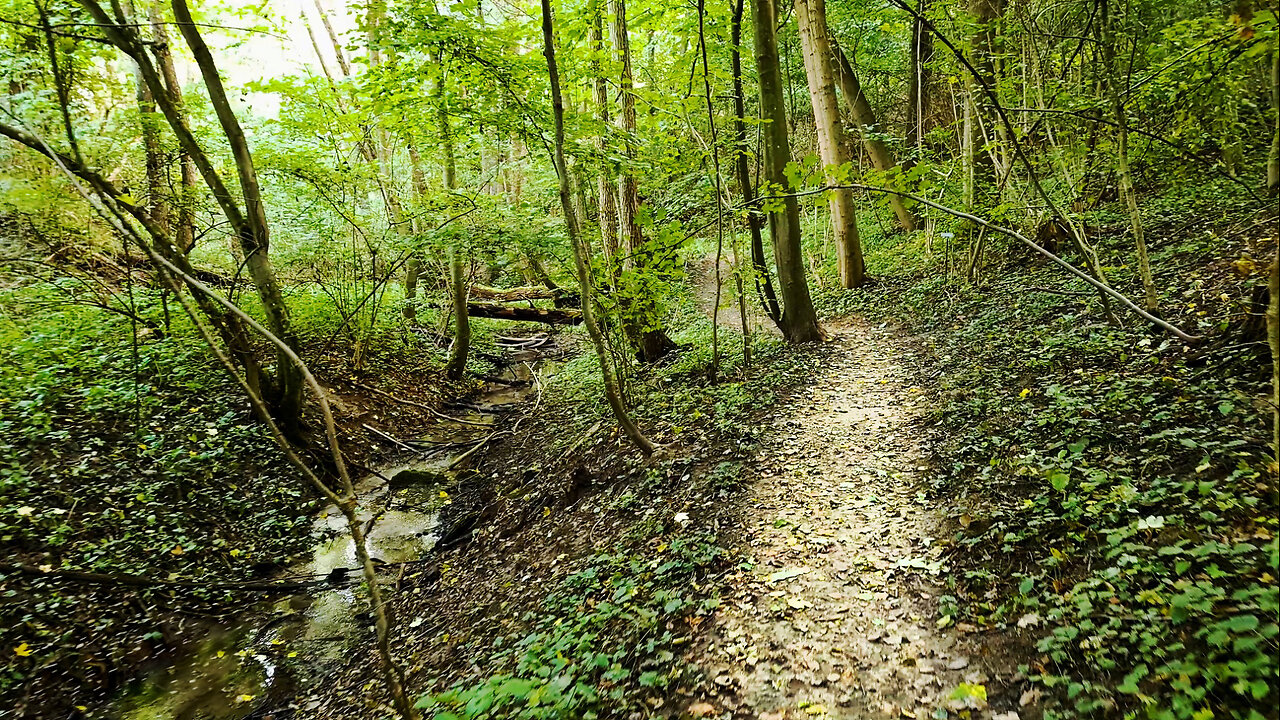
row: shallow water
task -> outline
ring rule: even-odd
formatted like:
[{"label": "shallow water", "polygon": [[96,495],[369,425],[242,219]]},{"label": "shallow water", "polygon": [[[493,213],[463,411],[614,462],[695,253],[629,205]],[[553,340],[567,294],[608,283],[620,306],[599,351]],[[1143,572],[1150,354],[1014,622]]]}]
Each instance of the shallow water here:
[{"label": "shallow water", "polygon": [[[298,690],[311,686],[346,659],[351,645],[372,640],[374,632],[364,593],[358,589],[362,579],[352,538],[347,534],[345,518],[335,506],[318,515],[312,528],[316,541],[308,560],[283,571],[279,579],[326,580],[292,596],[253,605],[232,622],[211,628],[207,637],[176,663],[137,682],[117,705],[124,720],[239,720],[273,715],[278,718],[294,717],[310,705]],[[366,532],[366,547],[380,571],[381,583],[392,584],[403,565],[428,558],[438,538],[440,512],[456,482],[455,461],[490,433],[495,413],[535,396],[540,390],[539,381],[555,369],[527,349],[517,352],[502,377],[527,384],[490,383],[462,412],[449,413],[463,423],[442,420],[423,429],[420,439],[428,444],[420,458],[380,470],[358,482],[358,517]]]}]

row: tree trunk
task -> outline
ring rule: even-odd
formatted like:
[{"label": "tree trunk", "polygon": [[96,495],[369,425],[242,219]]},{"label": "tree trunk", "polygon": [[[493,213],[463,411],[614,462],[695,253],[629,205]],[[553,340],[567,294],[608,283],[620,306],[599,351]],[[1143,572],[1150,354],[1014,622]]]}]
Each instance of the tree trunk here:
[{"label": "tree trunk", "polygon": [[581,310],[569,309],[529,307],[506,305],[495,302],[469,302],[468,307],[469,314],[475,317],[479,317],[514,321],[537,322],[553,325],[577,325],[583,322]]},{"label": "tree trunk", "polygon": [[140,69],[136,69],[136,93],[145,158],[145,173],[147,182],[146,207],[153,222],[167,233],[170,232],[169,207],[165,167],[155,102]]},{"label": "tree trunk", "polygon": [[[972,155],[975,205],[985,206],[992,193],[997,190],[997,176],[995,157],[996,150],[984,151],[981,146],[986,144],[984,128],[993,126],[994,109],[990,106],[990,100],[982,91],[976,78],[969,78],[967,82],[971,102],[969,127],[970,137],[973,141],[968,152]],[[994,92],[999,86],[996,63],[994,58],[996,23],[1003,11],[1003,0],[970,0],[968,9],[978,29],[971,41],[974,67],[985,76],[987,82]]]},{"label": "tree trunk", "polygon": [[[858,128],[866,151],[875,169],[884,173],[891,173],[898,168],[891,152],[884,142],[875,136],[878,124],[875,114],[861,87],[859,80],[849,60],[837,43],[831,38],[830,46],[831,56],[835,64],[835,73],[851,116]],[[891,195],[888,200],[901,228],[909,232],[916,230],[917,220],[913,212],[908,209],[900,197]]]},{"label": "tree trunk", "polygon": [[[912,27],[911,68],[908,92],[907,121],[905,137],[907,147],[913,151],[915,157],[921,156],[924,149],[924,138],[932,128],[932,115],[931,110],[933,73],[928,64],[934,59],[933,39],[920,18],[914,18]],[[921,16],[928,12],[929,0],[918,0],[917,11]]]},{"label": "tree trunk", "polygon": [[[195,244],[195,187],[197,179],[197,172],[190,153],[180,146],[178,157],[180,172],[180,196],[176,198],[177,216],[173,236],[176,247],[184,254],[190,253]],[[149,18],[155,43],[151,48],[171,103],[185,116],[182,93],[169,47],[169,41],[166,26],[161,17],[158,1],[149,6]],[[155,99],[150,97],[154,105]]]},{"label": "tree trunk", "polygon": [[[827,183],[831,185],[842,185],[842,168],[848,161],[840,115],[835,91],[832,67],[832,45],[828,36],[824,0],[795,0],[794,4],[803,57],[814,116],[819,152]],[[860,243],[852,191],[846,187],[827,191],[832,225],[837,249],[837,263],[841,285],[845,288],[861,287],[865,280],[865,269]]]},{"label": "tree trunk", "polygon": [[[244,208],[229,218],[245,257],[246,265],[254,282],[269,329],[290,347],[297,347],[297,339],[292,329],[289,310],[269,257],[269,233],[264,204],[248,142],[231,106],[213,57],[191,16],[185,0],[173,0],[172,5],[179,28],[191,51],[204,81],[212,107],[230,147],[239,178]],[[300,371],[281,351],[277,358],[278,387],[276,395],[275,410],[287,432],[295,433],[300,419],[303,387]]]},{"label": "tree trunk", "polygon": [[599,211],[599,226],[606,267],[611,267],[618,253],[618,217],[616,197],[609,167],[603,156],[606,149],[605,133],[610,121],[608,87],[601,61],[604,53],[602,0],[592,0],[590,7],[590,15],[588,29],[588,43],[591,50],[590,68],[593,79],[593,91],[597,116],[601,129],[595,140],[595,145],[601,156],[597,184]]},{"label": "tree trunk", "polygon": [[[465,372],[471,337],[467,298],[469,284],[465,276],[463,254],[456,248],[450,247],[448,251],[452,305],[455,318],[455,338],[446,367],[446,376],[451,379],[460,379]],[[437,92],[437,109],[444,164],[443,168],[445,185],[450,192],[456,188],[456,163],[450,123],[445,103],[444,78],[442,74]]]},{"label": "tree trunk", "polygon": [[1273,408],[1273,451],[1275,455],[1277,466],[1280,466],[1280,259],[1273,259],[1270,269],[1269,288],[1269,301],[1267,311],[1267,336],[1272,358],[1273,374],[1273,382],[1271,403]]},{"label": "tree trunk", "polygon": [[1273,54],[1273,61],[1271,87],[1272,107],[1275,117],[1275,130],[1269,153],[1267,168],[1267,187],[1270,192],[1275,193],[1280,192],[1280,48]]},{"label": "tree trunk", "polygon": [[1120,193],[1125,202],[1129,215],[1131,228],[1134,238],[1138,268],[1144,292],[1145,309],[1154,313],[1158,311],[1159,303],[1157,290],[1154,283],[1146,242],[1142,218],[1137,202],[1129,164],[1127,115],[1120,85],[1123,74],[1115,50],[1115,44],[1118,40],[1115,30],[1116,19],[1111,13],[1107,0],[1099,0],[1101,39],[1100,44],[1104,58],[1106,83],[1115,117],[1117,136],[1116,169]]},{"label": "tree trunk", "polygon": [[592,284],[587,258],[571,196],[564,153],[564,109],[555,54],[554,32],[550,0],[541,0],[544,53],[548,66],[555,126],[555,142],[553,160],[558,180],[558,189],[568,237],[572,245],[575,268],[580,287],[583,320],[594,345],[601,369],[606,398],[617,420],[629,437],[646,456],[652,454],[655,448],[630,417],[623,403],[619,385],[609,360],[607,347],[593,313]]},{"label": "tree trunk", "polygon": [[[625,0],[607,0],[611,16],[610,33],[616,59],[621,66],[619,112],[615,122],[623,138],[624,154],[629,162],[635,158],[636,115],[631,58]],[[626,298],[629,306],[624,313],[624,326],[641,359],[647,362],[656,361],[675,348],[662,326],[658,306],[652,297],[641,295]],[[618,180],[618,219],[624,255],[624,267],[627,271],[644,272],[647,262],[643,248],[643,235],[636,219],[639,207],[637,184],[631,167],[625,167]]]},{"label": "tree trunk", "polygon": [[752,0],[756,57],[759,79],[766,177],[776,190],[786,194],[781,200],[781,209],[769,212],[770,229],[782,298],[783,308],[780,326],[787,340],[794,343],[820,341],[823,337],[811,299],[806,278],[802,246],[798,202],[792,194],[786,175],[786,165],[791,160],[785,113],[785,99],[777,51],[775,0]]},{"label": "tree trunk", "polygon": [[762,231],[763,217],[755,200],[755,192],[749,171],[747,129],[745,119],[745,94],[742,81],[741,48],[742,22],[745,0],[734,0],[731,30],[731,68],[733,79],[735,161],[735,172],[744,204],[747,209],[747,222],[751,240],[751,256],[755,283],[765,313],[777,326],[780,322],[782,313],[772,282],[772,274],[768,267],[763,246]]}]

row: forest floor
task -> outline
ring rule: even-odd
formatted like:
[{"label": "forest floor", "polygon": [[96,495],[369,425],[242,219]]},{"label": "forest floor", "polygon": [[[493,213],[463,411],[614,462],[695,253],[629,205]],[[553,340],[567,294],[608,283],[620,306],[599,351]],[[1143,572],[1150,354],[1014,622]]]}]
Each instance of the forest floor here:
[{"label": "forest floor", "polygon": [[943,518],[921,489],[921,476],[929,471],[920,402],[925,393],[916,383],[915,354],[898,332],[854,319],[826,325],[831,343],[823,370],[813,383],[779,406],[760,445],[754,485],[748,489],[742,554],[748,568],[729,578],[723,604],[700,661],[716,699],[701,712],[779,720],[792,717],[873,718],[924,717],[940,706],[954,711],[1017,706],[1016,662],[1005,649],[1006,639],[940,620],[938,576],[945,571]]}]

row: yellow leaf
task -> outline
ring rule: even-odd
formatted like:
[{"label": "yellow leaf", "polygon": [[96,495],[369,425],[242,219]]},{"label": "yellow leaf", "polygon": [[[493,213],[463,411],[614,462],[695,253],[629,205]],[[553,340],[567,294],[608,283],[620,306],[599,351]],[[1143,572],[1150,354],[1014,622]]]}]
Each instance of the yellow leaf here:
[{"label": "yellow leaf", "polygon": [[1020,392],[1019,397],[1024,399],[1030,395],[1031,391],[1029,388],[1025,388]]},{"label": "yellow leaf", "polygon": [[181,545],[176,545],[169,553],[176,556],[184,555],[184,551]]},{"label": "yellow leaf", "polygon": [[15,655],[22,657],[26,657],[32,654],[28,644],[24,642],[14,648]]},{"label": "yellow leaf", "polygon": [[254,698],[254,696],[250,694],[241,694],[236,697],[236,701],[240,703],[244,703],[252,701]]}]

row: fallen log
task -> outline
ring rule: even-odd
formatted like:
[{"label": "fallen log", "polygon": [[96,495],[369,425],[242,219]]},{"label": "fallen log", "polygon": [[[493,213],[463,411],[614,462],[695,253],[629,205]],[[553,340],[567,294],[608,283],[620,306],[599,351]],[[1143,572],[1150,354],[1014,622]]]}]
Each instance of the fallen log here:
[{"label": "fallen log", "polygon": [[572,309],[554,309],[530,307],[508,306],[495,303],[477,303],[468,303],[468,314],[473,317],[558,324],[579,325],[582,321],[581,311]]},{"label": "fallen log", "polygon": [[541,286],[526,286],[511,288],[498,288],[476,283],[471,285],[469,289],[470,297],[482,300],[491,300],[501,302],[508,302],[547,299],[554,299],[563,295],[565,291],[558,289],[551,289]]}]

